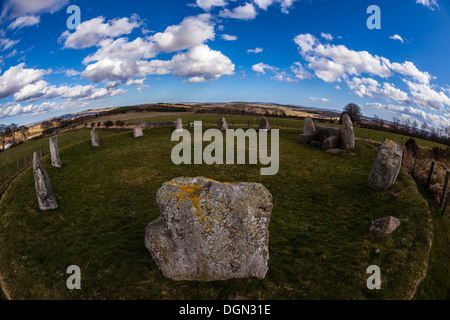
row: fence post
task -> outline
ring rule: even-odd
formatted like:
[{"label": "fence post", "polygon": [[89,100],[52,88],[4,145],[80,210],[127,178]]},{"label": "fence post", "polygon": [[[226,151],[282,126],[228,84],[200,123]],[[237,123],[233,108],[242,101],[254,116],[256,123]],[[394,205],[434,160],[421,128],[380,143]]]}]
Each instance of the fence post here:
[{"label": "fence post", "polygon": [[8,177],[9,183],[11,183],[11,180],[10,173],[7,165],[6,168],[6,169]]},{"label": "fence post", "polygon": [[428,177],[426,187],[428,188],[430,184],[432,175],[434,169],[435,163],[436,162],[432,161]]},{"label": "fence post", "polygon": [[440,204],[443,205],[444,199],[445,199],[445,195],[446,193],[449,180],[450,174],[450,169],[447,169],[445,180],[442,193]]},{"label": "fence post", "polygon": [[413,167],[411,175],[412,175],[413,178],[414,176],[414,174],[417,161],[417,158],[415,158]]},{"label": "fence post", "polygon": [[444,215],[446,208],[447,205],[450,197],[450,190],[447,194],[446,200],[445,201],[442,207],[442,215]]},{"label": "fence post", "polygon": [[42,144],[40,148],[41,148],[41,157],[45,156],[44,155],[44,152]]}]

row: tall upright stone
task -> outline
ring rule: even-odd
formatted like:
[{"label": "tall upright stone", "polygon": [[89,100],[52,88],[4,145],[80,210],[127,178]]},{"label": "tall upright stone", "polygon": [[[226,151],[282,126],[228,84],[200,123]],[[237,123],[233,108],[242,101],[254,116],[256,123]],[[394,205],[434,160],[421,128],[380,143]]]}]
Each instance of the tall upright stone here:
[{"label": "tall upright stone", "polygon": [[311,117],[309,117],[309,116],[305,118],[302,135],[301,133],[297,139],[297,142],[303,144],[309,144],[315,138],[316,134],[315,126],[313,121]]},{"label": "tall upright stone", "polygon": [[141,127],[137,126],[133,128],[133,137],[135,138],[143,136],[143,132]]},{"label": "tall upright stone", "polygon": [[394,141],[387,139],[381,144],[378,152],[371,172],[368,181],[368,187],[378,191],[382,191],[387,189],[394,184],[400,171],[402,163],[402,151]]},{"label": "tall upright stone", "polygon": [[259,126],[259,130],[269,131],[270,129],[270,125],[268,120],[264,117],[263,117],[260,122]]},{"label": "tall upright stone", "polygon": [[99,144],[99,140],[97,132],[95,128],[93,128],[90,133],[91,141],[91,145],[95,147],[99,147],[100,146]]},{"label": "tall upright stone", "polygon": [[156,199],[161,211],[161,216],[146,227],[145,234],[145,244],[164,276],[173,280],[192,280],[209,281],[251,277],[264,278],[268,270],[269,252],[268,248],[269,238],[268,227],[273,206],[271,193],[260,183],[222,183],[202,177],[191,178],[179,177],[163,184],[156,194]]},{"label": "tall upright stone", "polygon": [[63,167],[62,166],[62,162],[60,158],[58,146],[58,137],[57,135],[55,136],[50,138],[49,141],[49,145],[51,157],[51,162],[52,166],[59,168]]},{"label": "tall upright stone", "polygon": [[343,121],[343,125],[340,131],[341,149],[351,150],[355,148],[355,137],[354,133],[353,124],[349,115],[345,113],[342,119]]},{"label": "tall upright stone", "polygon": [[217,130],[218,129],[222,131],[224,131],[228,129],[228,126],[225,118],[223,117],[221,117],[218,122],[217,126]]},{"label": "tall upright stone", "polygon": [[180,133],[178,132],[183,132],[183,129],[182,120],[183,119],[179,118],[175,121],[175,132]]},{"label": "tall upright stone", "polygon": [[38,203],[41,210],[52,210],[57,208],[58,206],[56,198],[53,192],[51,184],[47,173],[39,158],[38,154],[35,152],[33,155],[33,172],[34,176],[36,193],[37,193]]}]

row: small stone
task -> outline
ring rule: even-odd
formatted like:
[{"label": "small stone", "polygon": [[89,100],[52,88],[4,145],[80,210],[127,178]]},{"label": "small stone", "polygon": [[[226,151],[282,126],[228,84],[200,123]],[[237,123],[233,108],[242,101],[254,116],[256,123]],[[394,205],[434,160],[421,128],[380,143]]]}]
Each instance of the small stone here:
[{"label": "small stone", "polygon": [[400,221],[396,218],[391,216],[383,218],[374,220],[371,225],[370,230],[371,232],[380,234],[385,235],[390,234],[396,230],[400,224]]},{"label": "small stone", "polygon": [[99,140],[97,132],[95,128],[93,128],[90,133],[91,141],[91,145],[95,147],[99,147]]},{"label": "small stone", "polygon": [[134,138],[140,137],[143,136],[143,132],[141,128],[137,126],[135,128],[134,126],[133,133]]},{"label": "small stone", "polygon": [[58,208],[57,200],[53,192],[49,177],[44,167],[41,162],[37,153],[35,152],[33,155],[33,172],[35,183],[35,187],[37,195],[38,201],[39,206],[41,210],[52,210]]},{"label": "small stone", "polygon": [[263,117],[260,122],[259,126],[259,130],[269,131],[270,129],[270,125],[268,121],[265,117]]},{"label": "small stone", "polygon": [[381,251],[377,248],[375,251],[375,254],[379,254],[380,252]]},{"label": "small stone", "polygon": [[330,149],[339,148],[340,144],[339,141],[339,137],[337,136],[331,135],[333,136],[330,136],[323,141],[322,148],[326,150]]},{"label": "small stone", "polygon": [[49,145],[51,157],[51,162],[52,166],[59,168],[63,167],[62,166],[62,163],[59,155],[58,142],[58,137],[57,135],[49,139]]},{"label": "small stone", "polygon": [[228,129],[228,126],[225,118],[223,117],[221,117],[218,122],[217,126],[217,130],[218,129],[222,131],[224,131]]},{"label": "small stone", "polygon": [[338,155],[342,153],[343,151],[342,149],[336,148],[331,148],[333,149],[328,149],[327,152],[334,155]]},{"label": "small stone", "polygon": [[178,132],[183,132],[183,129],[182,120],[183,119],[179,118],[175,121],[175,132],[180,133]]}]

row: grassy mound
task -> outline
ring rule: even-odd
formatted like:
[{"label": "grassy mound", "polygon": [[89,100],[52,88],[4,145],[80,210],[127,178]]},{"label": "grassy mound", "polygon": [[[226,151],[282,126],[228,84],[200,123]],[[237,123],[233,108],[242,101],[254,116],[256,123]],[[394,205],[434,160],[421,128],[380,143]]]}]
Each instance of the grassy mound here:
[{"label": "grassy mound", "polygon": [[[428,207],[403,169],[395,185],[386,192],[376,192],[365,187],[376,153],[375,147],[358,142],[355,151],[333,156],[314,146],[296,144],[297,130],[280,131],[280,170],[276,176],[260,176],[260,165],[173,165],[169,154],[176,142],[170,142],[172,127],[144,130],[144,137],[133,139],[131,132],[100,137],[100,148],[91,148],[87,130],[85,141],[60,150],[63,168],[52,168],[48,157],[43,159],[59,203],[59,209],[48,213],[39,210],[35,193],[32,170],[28,170],[16,179],[5,194],[0,204],[0,271],[10,296],[15,299],[224,299],[231,293],[254,299],[410,299],[427,265],[431,230]],[[274,207],[270,224],[269,269],[265,279],[240,279],[210,282],[176,282],[164,278],[144,245],[144,232],[146,225],[161,215],[155,199],[156,192],[163,182],[179,176],[203,176],[220,181],[252,181],[264,184],[273,195]],[[397,216],[402,223],[395,233],[386,238],[369,233],[371,220],[389,215]],[[381,267],[382,290],[368,290],[366,286],[366,268],[374,264]],[[81,290],[67,290],[68,265],[78,265],[81,269]]]}]

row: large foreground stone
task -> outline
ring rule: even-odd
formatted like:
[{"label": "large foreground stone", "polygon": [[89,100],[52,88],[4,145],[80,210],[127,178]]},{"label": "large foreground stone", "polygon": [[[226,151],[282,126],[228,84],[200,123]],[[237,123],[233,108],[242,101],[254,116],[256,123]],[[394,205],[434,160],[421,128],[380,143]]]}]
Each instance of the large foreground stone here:
[{"label": "large foreground stone", "polygon": [[342,119],[343,121],[343,125],[340,131],[341,149],[351,150],[355,148],[355,137],[354,133],[353,124],[349,115],[345,113]]},{"label": "large foreground stone", "polygon": [[41,210],[52,210],[57,208],[58,206],[56,198],[53,192],[51,184],[47,173],[39,158],[38,154],[35,152],[33,155],[33,172],[34,176],[36,193],[37,193],[38,203]]},{"label": "large foreground stone", "polygon": [[383,218],[374,220],[371,225],[370,230],[371,232],[380,234],[385,235],[389,234],[393,232],[397,229],[400,224],[400,221],[396,218],[391,216]]},{"label": "large foreground stone", "polygon": [[95,147],[99,147],[99,141],[97,132],[95,128],[93,128],[90,133],[91,141],[91,145]]},{"label": "large foreground stone", "polygon": [[135,138],[143,136],[143,132],[141,127],[137,126],[133,128],[133,137]]},{"label": "large foreground stone", "polygon": [[385,190],[394,184],[401,168],[402,156],[402,151],[394,141],[386,139],[381,145],[376,157],[373,167],[368,180],[368,186],[372,189],[379,191]]},{"label": "large foreground stone", "polygon": [[60,158],[58,146],[58,137],[57,135],[49,139],[49,145],[51,157],[51,162],[52,166],[59,168],[63,167],[62,166],[62,162]]},{"label": "large foreground stone", "polygon": [[268,249],[269,235],[268,227],[272,209],[272,195],[263,185],[256,183],[222,183],[202,177],[192,178],[180,177],[164,183],[157,193],[156,199],[161,211],[161,216],[147,226],[145,233],[145,244],[163,274],[173,280],[201,280],[206,281],[253,277],[264,278],[268,269],[269,253]]},{"label": "large foreground stone", "polygon": [[217,126],[217,130],[218,129],[222,131],[224,131],[228,129],[228,126],[225,118],[223,117],[221,117],[218,122]]}]

